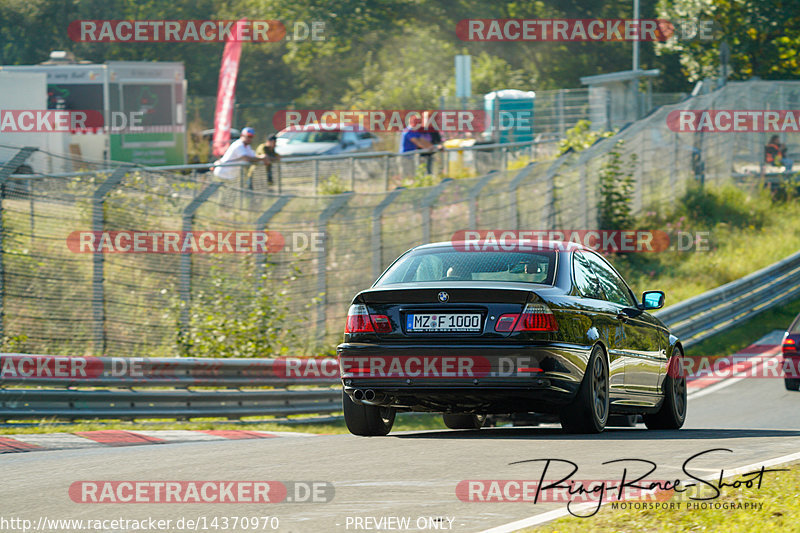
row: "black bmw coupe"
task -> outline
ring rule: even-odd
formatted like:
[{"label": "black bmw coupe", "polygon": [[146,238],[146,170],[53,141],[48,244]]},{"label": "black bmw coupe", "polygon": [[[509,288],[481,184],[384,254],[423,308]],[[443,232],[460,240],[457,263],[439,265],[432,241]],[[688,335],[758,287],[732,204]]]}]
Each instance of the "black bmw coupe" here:
[{"label": "black bmw coupe", "polygon": [[570,243],[545,241],[530,245],[518,241],[499,247],[471,247],[462,242],[442,242],[415,247],[398,258],[369,289],[356,294],[349,309],[343,342],[337,349],[343,385],[343,410],[349,431],[360,436],[386,435],[390,431],[397,411],[442,412],[446,426],[453,429],[480,429],[488,414],[545,413],[557,416],[567,433],[598,433],[605,429],[610,416],[642,417],[649,429],[679,429],[684,423],[687,407],[686,381],[681,372],[683,347],[662,322],[647,312],[664,306],[664,292],[645,291],[640,302],[610,263],[591,249]]}]

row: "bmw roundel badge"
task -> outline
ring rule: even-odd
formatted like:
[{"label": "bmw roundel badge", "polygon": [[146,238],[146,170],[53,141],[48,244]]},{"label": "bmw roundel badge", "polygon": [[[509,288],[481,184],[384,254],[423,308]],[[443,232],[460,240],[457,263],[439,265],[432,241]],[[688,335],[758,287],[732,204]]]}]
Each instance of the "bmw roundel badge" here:
[{"label": "bmw roundel badge", "polygon": [[449,300],[449,296],[447,292],[442,291],[438,293],[438,300],[443,303],[447,302]]}]

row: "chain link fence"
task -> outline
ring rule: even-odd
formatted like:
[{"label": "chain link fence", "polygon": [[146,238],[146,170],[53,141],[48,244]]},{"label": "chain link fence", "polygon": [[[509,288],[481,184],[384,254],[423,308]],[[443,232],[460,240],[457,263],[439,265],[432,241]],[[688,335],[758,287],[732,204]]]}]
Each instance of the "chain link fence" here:
[{"label": "chain link fence", "polygon": [[[12,175],[15,168],[42,155],[27,149],[0,147],[0,206],[0,298],[3,351],[70,355],[269,356],[289,349],[292,356],[330,350],[340,338],[348,306],[354,293],[370,284],[401,252],[422,243],[449,239],[456,231],[471,228],[536,230],[597,228],[599,174],[615,149],[626,162],[635,153],[633,209],[673,202],[691,183],[723,181],[749,167],[759,169],[768,133],[676,133],[667,126],[667,114],[676,109],[795,109],[800,93],[800,82],[731,82],[720,90],[665,107],[584,151],[529,163],[518,159],[519,169],[497,158],[473,178],[446,179],[425,187],[386,188],[382,156],[368,163],[351,159],[356,168],[373,164],[379,169],[356,177],[356,192],[315,196],[303,187],[278,191],[200,176],[189,170],[120,167],[74,175]],[[74,251],[74,232],[153,231],[279,231],[286,245],[265,253],[81,253]],[[791,148],[800,146],[800,133],[787,133],[784,140]],[[313,183],[313,171],[305,168],[306,180]],[[375,187],[358,187],[360,180]]]}]

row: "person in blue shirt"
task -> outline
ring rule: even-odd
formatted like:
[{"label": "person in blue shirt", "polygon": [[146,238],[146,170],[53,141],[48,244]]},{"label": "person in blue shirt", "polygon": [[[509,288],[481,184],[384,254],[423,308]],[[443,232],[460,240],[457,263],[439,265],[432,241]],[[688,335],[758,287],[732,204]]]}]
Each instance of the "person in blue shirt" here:
[{"label": "person in blue shirt", "polygon": [[403,153],[418,150],[428,150],[434,147],[431,141],[431,135],[422,129],[421,124],[421,118],[417,116],[409,117],[408,126],[403,132],[401,140],[400,152]]}]

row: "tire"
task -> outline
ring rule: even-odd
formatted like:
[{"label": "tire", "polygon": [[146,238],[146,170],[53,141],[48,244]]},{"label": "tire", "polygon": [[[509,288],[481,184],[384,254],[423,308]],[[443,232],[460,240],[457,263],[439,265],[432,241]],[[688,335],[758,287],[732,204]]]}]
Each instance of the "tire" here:
[{"label": "tire", "polygon": [[574,400],[559,416],[562,427],[567,433],[600,433],[605,429],[609,414],[609,377],[608,366],[603,349],[596,345],[590,356],[582,382]]},{"label": "tire", "polygon": [[458,414],[444,413],[443,418],[444,424],[450,429],[458,430],[467,429],[478,429],[482,427],[487,419],[486,415],[466,414]]},{"label": "tire", "polygon": [[362,405],[356,404],[343,390],[342,395],[342,401],[345,421],[348,429],[352,434],[360,436],[384,436],[389,433],[394,423],[396,412],[394,408],[388,407],[382,407],[363,404]]},{"label": "tire", "polygon": [[[680,429],[683,425],[685,421],[687,409],[687,392],[685,376],[680,375],[672,376],[673,372],[668,372],[664,382],[664,399],[660,408],[656,413],[644,415],[644,423],[648,429]],[[683,354],[681,350],[676,348],[677,356],[673,357],[683,358]],[[674,365],[668,365],[668,369],[674,367]],[[683,366],[678,366],[678,368],[683,368]],[[680,365],[680,358],[678,362]]]},{"label": "tire", "polygon": [[635,427],[638,421],[638,415],[632,414],[626,415],[611,415],[607,424],[607,426],[624,427]]},{"label": "tire", "polygon": [[785,388],[789,391],[796,391],[800,390],[800,379],[796,378],[784,378]]}]

